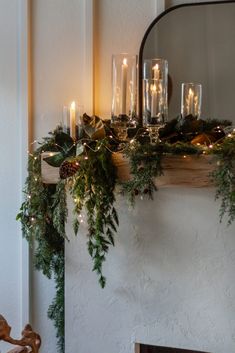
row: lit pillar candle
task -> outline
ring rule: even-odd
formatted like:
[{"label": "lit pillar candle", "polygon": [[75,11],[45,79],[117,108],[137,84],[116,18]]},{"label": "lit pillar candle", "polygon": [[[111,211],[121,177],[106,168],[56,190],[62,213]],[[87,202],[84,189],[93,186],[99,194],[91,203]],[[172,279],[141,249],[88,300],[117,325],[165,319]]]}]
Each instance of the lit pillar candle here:
[{"label": "lit pillar candle", "polygon": [[160,77],[160,73],[159,66],[157,63],[153,68],[153,76],[154,80],[159,80]]},{"label": "lit pillar candle", "polygon": [[190,114],[194,115],[194,92],[190,87],[188,97],[188,114]]},{"label": "lit pillar candle", "polygon": [[151,117],[156,117],[157,107],[157,88],[155,84],[153,86],[152,84],[151,91]]},{"label": "lit pillar candle", "polygon": [[70,108],[70,135],[75,141],[76,137],[76,106],[75,102],[72,102]]},{"label": "lit pillar candle", "polygon": [[194,98],[194,112],[195,116],[198,116],[199,114],[199,112],[198,109],[199,111],[198,106],[198,98],[196,95]]},{"label": "lit pillar candle", "polygon": [[135,99],[136,97],[136,71],[135,73],[136,67],[133,67],[132,69],[132,73],[131,90],[131,108],[130,106],[131,113],[132,115],[135,111],[136,103]]},{"label": "lit pillar candle", "polygon": [[128,69],[127,60],[125,57],[123,60],[121,76],[121,95],[122,99],[121,104],[121,114],[126,115],[126,105],[127,87],[127,71]]}]

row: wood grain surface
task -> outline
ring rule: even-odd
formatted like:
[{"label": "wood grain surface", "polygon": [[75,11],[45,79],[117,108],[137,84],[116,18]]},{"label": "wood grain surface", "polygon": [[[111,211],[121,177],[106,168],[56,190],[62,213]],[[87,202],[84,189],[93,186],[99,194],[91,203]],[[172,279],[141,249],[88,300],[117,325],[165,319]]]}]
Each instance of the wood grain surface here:
[{"label": "wood grain surface", "polygon": [[[158,187],[164,187],[179,186],[197,188],[213,186],[211,179],[210,174],[215,168],[215,162],[213,162],[213,157],[204,155],[198,156],[187,155],[183,156],[174,156],[170,155],[168,156],[164,156],[162,162],[164,174],[163,176],[157,178],[156,183]],[[113,161],[117,168],[118,179],[121,181],[126,181],[131,179],[130,166],[128,159],[120,153],[113,153],[112,157]],[[44,160],[44,158],[50,156],[51,152],[44,152],[41,157],[42,159],[42,174],[43,182],[49,184],[49,183],[54,184],[58,182],[59,178],[59,168],[55,168],[48,165]]]}]

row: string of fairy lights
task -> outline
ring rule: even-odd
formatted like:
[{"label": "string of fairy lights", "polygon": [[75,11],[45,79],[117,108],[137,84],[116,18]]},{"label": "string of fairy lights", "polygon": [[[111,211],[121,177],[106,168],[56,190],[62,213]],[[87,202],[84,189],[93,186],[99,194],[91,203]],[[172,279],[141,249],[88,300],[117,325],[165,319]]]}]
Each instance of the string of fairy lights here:
[{"label": "string of fairy lights", "polygon": [[[102,147],[105,147],[111,154],[116,152],[120,153],[124,153],[130,148],[134,149],[139,137],[145,137],[148,133],[149,130],[146,128],[139,128],[134,136],[129,141],[121,142],[113,135],[111,130],[107,127],[105,127],[109,130],[109,134],[107,137],[121,147],[117,150],[113,150],[105,143],[101,140],[96,140],[86,137],[74,142],[70,149],[65,151],[63,147],[56,143],[50,143],[51,146],[59,149],[64,152],[68,152],[79,145],[84,147],[83,153],[85,153],[84,157],[85,161],[89,159],[87,152],[87,148],[88,149],[95,153],[99,152]],[[217,126],[217,132],[224,132],[227,138],[235,138],[235,128],[230,126],[223,128],[221,126]],[[210,143],[209,145],[205,144],[198,143],[195,145],[202,149],[202,154],[207,154],[208,150],[213,149],[214,145],[219,143],[225,138],[223,137],[214,143]],[[28,151],[28,154],[36,160],[39,158],[32,153],[33,152]],[[34,140],[30,145],[32,146],[39,143],[39,140]],[[96,149],[90,145],[95,142],[97,145]],[[49,155],[51,158],[56,152],[50,152]],[[182,158],[187,158],[187,155],[183,155]],[[43,149],[41,152],[44,153]]]},{"label": "string of fairy lights", "polygon": [[[138,138],[146,136],[148,133],[148,129],[142,128],[138,129],[135,135],[127,142],[122,142],[120,145],[120,142],[113,134],[111,130],[107,127],[109,134],[107,137],[112,141],[122,147],[118,150],[113,150],[102,140],[95,140],[87,138],[83,138],[77,141],[74,141],[73,145],[70,147],[69,151],[65,151],[63,147],[56,143],[50,143],[51,146],[56,148],[64,152],[69,152],[73,148],[79,145],[84,147],[83,151],[84,155],[83,156],[84,160],[88,160],[89,158],[87,150],[88,149],[95,153],[98,153],[102,147],[106,148],[111,154],[117,152],[121,154],[125,153],[128,148],[135,149],[135,144],[138,143]],[[197,143],[196,146],[201,149],[203,155],[208,154],[209,151],[212,150],[215,144],[219,144],[224,138],[224,137],[214,143],[210,143],[209,145]],[[223,128],[217,125],[217,132],[224,132],[227,138],[235,138],[235,128],[230,126]],[[79,223],[85,223],[85,216],[82,211],[78,214]],[[34,159],[35,161],[41,157],[41,155],[36,155],[32,152],[28,151],[28,155]],[[33,225],[36,221],[36,217],[30,216],[30,221]],[[31,148],[40,142],[37,140],[35,140],[30,144]],[[39,175],[35,174],[34,176],[34,180],[36,183],[39,179]],[[52,157],[59,152],[49,152],[49,156]],[[32,195],[28,193],[27,197],[29,201],[32,199]],[[95,143],[94,142],[98,145],[95,149],[90,145]],[[76,198],[72,199],[76,204],[80,201]],[[182,157],[183,159],[187,159],[188,155],[184,154]],[[78,158],[83,158],[80,154]],[[141,197],[142,201],[143,199],[142,195]],[[44,153],[43,149],[41,152]]]}]

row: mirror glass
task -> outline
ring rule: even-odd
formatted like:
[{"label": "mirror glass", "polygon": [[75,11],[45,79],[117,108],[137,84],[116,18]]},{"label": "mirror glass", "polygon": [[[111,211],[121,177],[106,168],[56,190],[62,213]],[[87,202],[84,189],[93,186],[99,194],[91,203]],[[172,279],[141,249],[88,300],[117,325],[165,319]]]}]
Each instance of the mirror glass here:
[{"label": "mirror glass", "polygon": [[194,6],[189,6],[177,8],[166,14],[154,25],[147,37],[143,50],[142,63],[146,59],[159,58],[163,58],[168,61],[170,82],[169,93],[169,119],[174,118],[180,114],[181,94],[181,84],[191,82],[202,83],[202,112],[201,117],[205,119],[227,119],[231,120],[235,123],[235,38],[235,3],[218,3],[216,4],[206,4]]}]

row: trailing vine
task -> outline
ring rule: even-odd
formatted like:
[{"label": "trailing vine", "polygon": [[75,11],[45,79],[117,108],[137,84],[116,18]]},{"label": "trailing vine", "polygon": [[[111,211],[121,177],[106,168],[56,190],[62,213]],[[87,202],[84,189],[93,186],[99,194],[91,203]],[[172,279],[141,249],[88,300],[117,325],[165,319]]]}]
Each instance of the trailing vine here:
[{"label": "trailing vine", "polygon": [[[220,218],[227,214],[229,225],[235,218],[235,178],[234,174],[235,152],[235,136],[232,132],[227,138],[224,129],[231,122],[211,120],[206,121],[189,118],[184,121],[177,119],[172,120],[161,132],[161,142],[152,146],[149,142],[149,138],[146,133],[133,132],[130,142],[123,145],[119,143],[108,123],[104,123],[97,117],[89,117],[85,114],[83,130],[76,143],[60,127],[43,140],[37,149],[29,154],[28,167],[28,175],[24,189],[25,199],[18,214],[17,219],[21,221],[23,234],[30,244],[35,244],[34,257],[35,268],[43,272],[46,277],[55,279],[56,293],[52,303],[48,310],[48,317],[53,320],[56,328],[58,340],[58,349],[59,353],[64,353],[64,244],[67,238],[65,228],[68,213],[66,199],[67,190],[71,195],[74,201],[74,234],[78,233],[83,214],[85,210],[88,228],[87,241],[87,247],[93,263],[93,271],[97,273],[101,287],[105,287],[106,279],[102,269],[110,246],[115,246],[115,236],[119,224],[117,212],[115,206],[115,187],[118,183],[116,170],[112,157],[112,152],[120,152],[130,159],[131,179],[122,184],[122,193],[127,195],[133,205],[136,197],[148,196],[151,200],[157,188],[155,180],[164,173],[162,166],[162,157],[167,154],[213,154],[217,160],[217,164],[212,176],[217,188],[216,197],[221,199]],[[47,151],[57,153],[43,159],[50,165],[59,168],[60,179],[57,184],[44,184],[41,173],[41,154]]]}]

